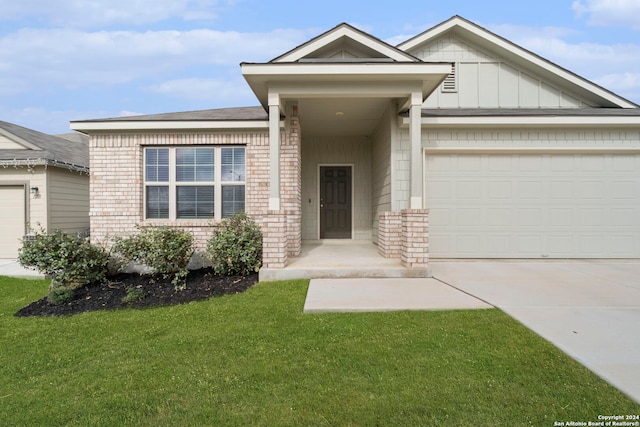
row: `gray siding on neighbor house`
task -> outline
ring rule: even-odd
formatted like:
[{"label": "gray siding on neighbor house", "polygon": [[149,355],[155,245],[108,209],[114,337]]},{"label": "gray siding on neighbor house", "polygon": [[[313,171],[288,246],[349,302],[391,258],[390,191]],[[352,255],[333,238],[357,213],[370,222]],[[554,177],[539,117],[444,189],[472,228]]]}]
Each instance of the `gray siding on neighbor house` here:
[{"label": "gray siding on neighbor house", "polygon": [[49,213],[49,229],[53,230],[58,229],[70,233],[83,231],[89,229],[89,175],[58,168],[48,168]]}]

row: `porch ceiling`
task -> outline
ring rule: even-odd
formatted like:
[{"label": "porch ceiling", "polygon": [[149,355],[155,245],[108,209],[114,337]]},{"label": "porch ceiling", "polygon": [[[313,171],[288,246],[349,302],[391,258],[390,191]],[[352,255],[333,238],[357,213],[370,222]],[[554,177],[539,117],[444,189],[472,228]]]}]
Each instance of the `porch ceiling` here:
[{"label": "porch ceiling", "polygon": [[336,135],[349,136],[369,135],[373,132],[389,103],[389,99],[383,98],[304,98],[298,100],[298,109],[303,136],[310,135],[321,135],[332,136]]}]

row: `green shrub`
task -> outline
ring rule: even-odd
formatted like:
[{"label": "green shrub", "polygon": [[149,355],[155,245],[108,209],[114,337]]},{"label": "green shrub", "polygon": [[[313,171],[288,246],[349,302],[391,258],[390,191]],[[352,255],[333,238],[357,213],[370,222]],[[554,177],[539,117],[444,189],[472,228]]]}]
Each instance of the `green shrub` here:
[{"label": "green shrub", "polygon": [[74,294],[73,290],[67,288],[61,287],[53,287],[49,292],[47,297],[47,301],[51,304],[56,305],[60,305],[70,301],[73,299]]},{"label": "green shrub", "polygon": [[193,252],[193,238],[189,232],[175,228],[165,227],[138,227],[138,233],[128,237],[116,239],[113,251],[129,262],[139,263],[151,268],[155,272],[166,278],[172,277],[172,282],[177,289],[185,287],[185,280],[188,273],[187,266]]},{"label": "green shrub", "polygon": [[51,290],[58,287],[69,289],[75,289],[96,281],[101,281],[106,278],[109,255],[103,248],[91,244],[87,239],[57,230],[52,234],[47,234],[43,231],[36,233],[35,237],[28,240],[23,240],[23,245],[18,254],[18,261],[22,266],[34,269],[52,278]]},{"label": "green shrub", "polygon": [[142,300],[144,297],[144,292],[141,288],[137,287],[131,287],[127,288],[125,297],[123,297],[122,301],[127,304],[129,304]]},{"label": "green shrub", "polygon": [[222,220],[207,243],[207,255],[212,262],[216,273],[228,275],[237,274],[247,275],[251,272],[257,272],[262,264],[262,234],[258,225],[243,213],[238,213],[232,217]]}]

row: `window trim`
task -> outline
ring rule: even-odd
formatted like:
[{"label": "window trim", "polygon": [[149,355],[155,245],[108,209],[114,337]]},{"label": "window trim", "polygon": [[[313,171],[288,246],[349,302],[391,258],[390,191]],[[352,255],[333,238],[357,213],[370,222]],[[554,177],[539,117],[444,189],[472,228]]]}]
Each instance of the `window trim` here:
[{"label": "window trim", "polygon": [[[143,159],[142,176],[143,194],[142,200],[143,206],[143,221],[154,222],[160,222],[173,221],[177,222],[186,221],[217,221],[223,219],[222,214],[222,186],[245,186],[245,211],[246,209],[246,180],[247,174],[246,145],[177,145],[167,146],[143,146]],[[214,181],[182,181],[178,182],[176,178],[176,150],[184,148],[206,148],[214,150]],[[200,186],[212,186],[214,189],[214,213],[213,217],[207,218],[177,218],[177,188],[181,186],[185,187]],[[244,159],[245,172],[244,181],[222,181],[222,148],[243,148],[245,156]],[[147,181],[146,167],[147,165],[147,153],[149,149],[169,149],[169,181]],[[164,186],[169,187],[169,209],[168,218],[147,218],[147,187]]]}]

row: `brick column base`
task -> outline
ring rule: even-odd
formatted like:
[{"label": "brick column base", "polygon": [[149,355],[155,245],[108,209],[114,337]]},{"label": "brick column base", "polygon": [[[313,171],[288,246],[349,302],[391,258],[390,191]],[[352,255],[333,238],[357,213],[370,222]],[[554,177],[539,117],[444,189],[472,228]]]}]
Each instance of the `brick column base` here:
[{"label": "brick column base", "polygon": [[288,238],[287,215],[279,211],[268,211],[264,217],[262,223],[263,244],[262,263],[262,268],[284,268],[288,262]]},{"label": "brick column base", "polygon": [[427,269],[429,260],[428,247],[428,209],[406,209],[401,211],[402,223],[402,237],[401,262],[404,267],[409,268],[422,267]]},{"label": "brick column base", "polygon": [[400,258],[402,246],[401,238],[402,230],[402,218],[400,212],[389,212],[384,212],[379,215],[378,242],[378,253],[385,258]]}]

